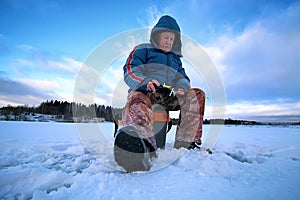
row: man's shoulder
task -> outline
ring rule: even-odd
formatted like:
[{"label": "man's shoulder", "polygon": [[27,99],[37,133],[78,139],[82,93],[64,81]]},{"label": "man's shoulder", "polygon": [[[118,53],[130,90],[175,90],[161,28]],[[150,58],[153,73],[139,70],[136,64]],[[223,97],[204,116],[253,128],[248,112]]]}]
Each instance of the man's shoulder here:
[{"label": "man's shoulder", "polygon": [[152,45],[149,43],[142,43],[138,45],[137,44],[136,48],[141,49],[153,49]]},{"label": "man's shoulder", "polygon": [[138,54],[142,54],[146,55],[153,54],[151,53],[158,51],[149,43],[140,43],[142,44],[138,44],[135,48],[135,52]]}]

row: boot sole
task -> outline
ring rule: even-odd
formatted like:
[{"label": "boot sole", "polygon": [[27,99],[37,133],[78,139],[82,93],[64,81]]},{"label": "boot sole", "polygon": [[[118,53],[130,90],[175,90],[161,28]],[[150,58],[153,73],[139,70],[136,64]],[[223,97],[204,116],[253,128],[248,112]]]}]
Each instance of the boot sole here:
[{"label": "boot sole", "polygon": [[114,157],[116,162],[126,170],[126,172],[142,171],[146,171],[150,170],[151,166],[150,157],[150,147],[145,142],[139,135],[137,129],[133,126],[127,126],[122,128],[117,132],[114,144]]}]

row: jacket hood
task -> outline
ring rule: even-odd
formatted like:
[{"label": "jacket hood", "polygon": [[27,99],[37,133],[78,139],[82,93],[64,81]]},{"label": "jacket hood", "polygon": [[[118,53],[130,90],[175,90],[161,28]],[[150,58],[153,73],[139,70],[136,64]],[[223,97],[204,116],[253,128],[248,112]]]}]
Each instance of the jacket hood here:
[{"label": "jacket hood", "polygon": [[182,46],[181,39],[181,33],[180,28],[175,19],[167,15],[166,16],[162,16],[157,23],[153,28],[151,32],[150,41],[152,45],[156,48],[158,48],[158,42],[157,44],[158,37],[161,32],[168,31],[175,33],[175,40],[174,40],[171,52],[172,52],[177,55],[182,56],[181,50]]}]

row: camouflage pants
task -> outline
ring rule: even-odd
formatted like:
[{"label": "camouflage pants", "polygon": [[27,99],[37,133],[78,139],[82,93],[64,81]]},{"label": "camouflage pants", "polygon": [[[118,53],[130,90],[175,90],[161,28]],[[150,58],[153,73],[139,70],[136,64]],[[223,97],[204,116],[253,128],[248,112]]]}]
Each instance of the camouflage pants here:
[{"label": "camouflage pants", "polygon": [[151,93],[146,94],[138,91],[133,91],[129,93],[128,97],[127,102],[123,111],[122,116],[122,123],[124,126],[128,125],[132,125],[136,126],[139,131],[141,136],[147,140],[155,149],[157,148],[156,144],[155,135],[153,128],[154,119],[153,115],[153,111],[157,109],[168,111],[175,111],[180,110],[179,120],[176,132],[175,141],[178,142],[192,143],[193,142],[201,142],[202,132],[202,126],[204,113],[205,103],[205,95],[203,91],[197,88],[194,88],[189,90],[187,94],[183,96],[176,96],[178,97],[169,96],[169,94]]}]

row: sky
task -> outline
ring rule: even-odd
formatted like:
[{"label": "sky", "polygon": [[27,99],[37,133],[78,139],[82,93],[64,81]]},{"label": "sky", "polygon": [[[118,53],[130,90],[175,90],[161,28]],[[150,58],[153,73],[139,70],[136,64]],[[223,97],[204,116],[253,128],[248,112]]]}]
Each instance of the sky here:
[{"label": "sky", "polygon": [[[0,0],[0,106],[13,105],[22,105],[37,106],[43,101],[55,99],[62,101],[74,101],[74,89],[78,76],[86,60],[97,47],[119,34],[140,28],[151,28],[161,16],[167,14],[175,18],[180,26],[183,35],[191,39],[204,49],[219,73],[222,81],[226,98],[226,118],[268,121],[276,120],[291,121],[300,121],[300,91],[299,87],[300,61],[300,1],[237,0],[182,0],[169,1],[159,0],[129,1],[37,0]],[[114,90],[108,86],[122,82],[123,73],[122,68],[127,55],[120,55],[119,59],[115,60],[95,91],[95,103],[111,105]],[[203,88],[207,94],[208,104],[206,112],[208,118],[211,111],[209,85],[203,84],[203,80],[195,78],[191,81],[193,86]],[[126,96],[118,95],[122,105],[126,103]],[[191,72],[188,63],[185,67],[187,72]],[[134,46],[129,46],[127,51],[130,52]],[[187,56],[193,52],[186,51]],[[135,40],[134,44],[141,41]]]}]

